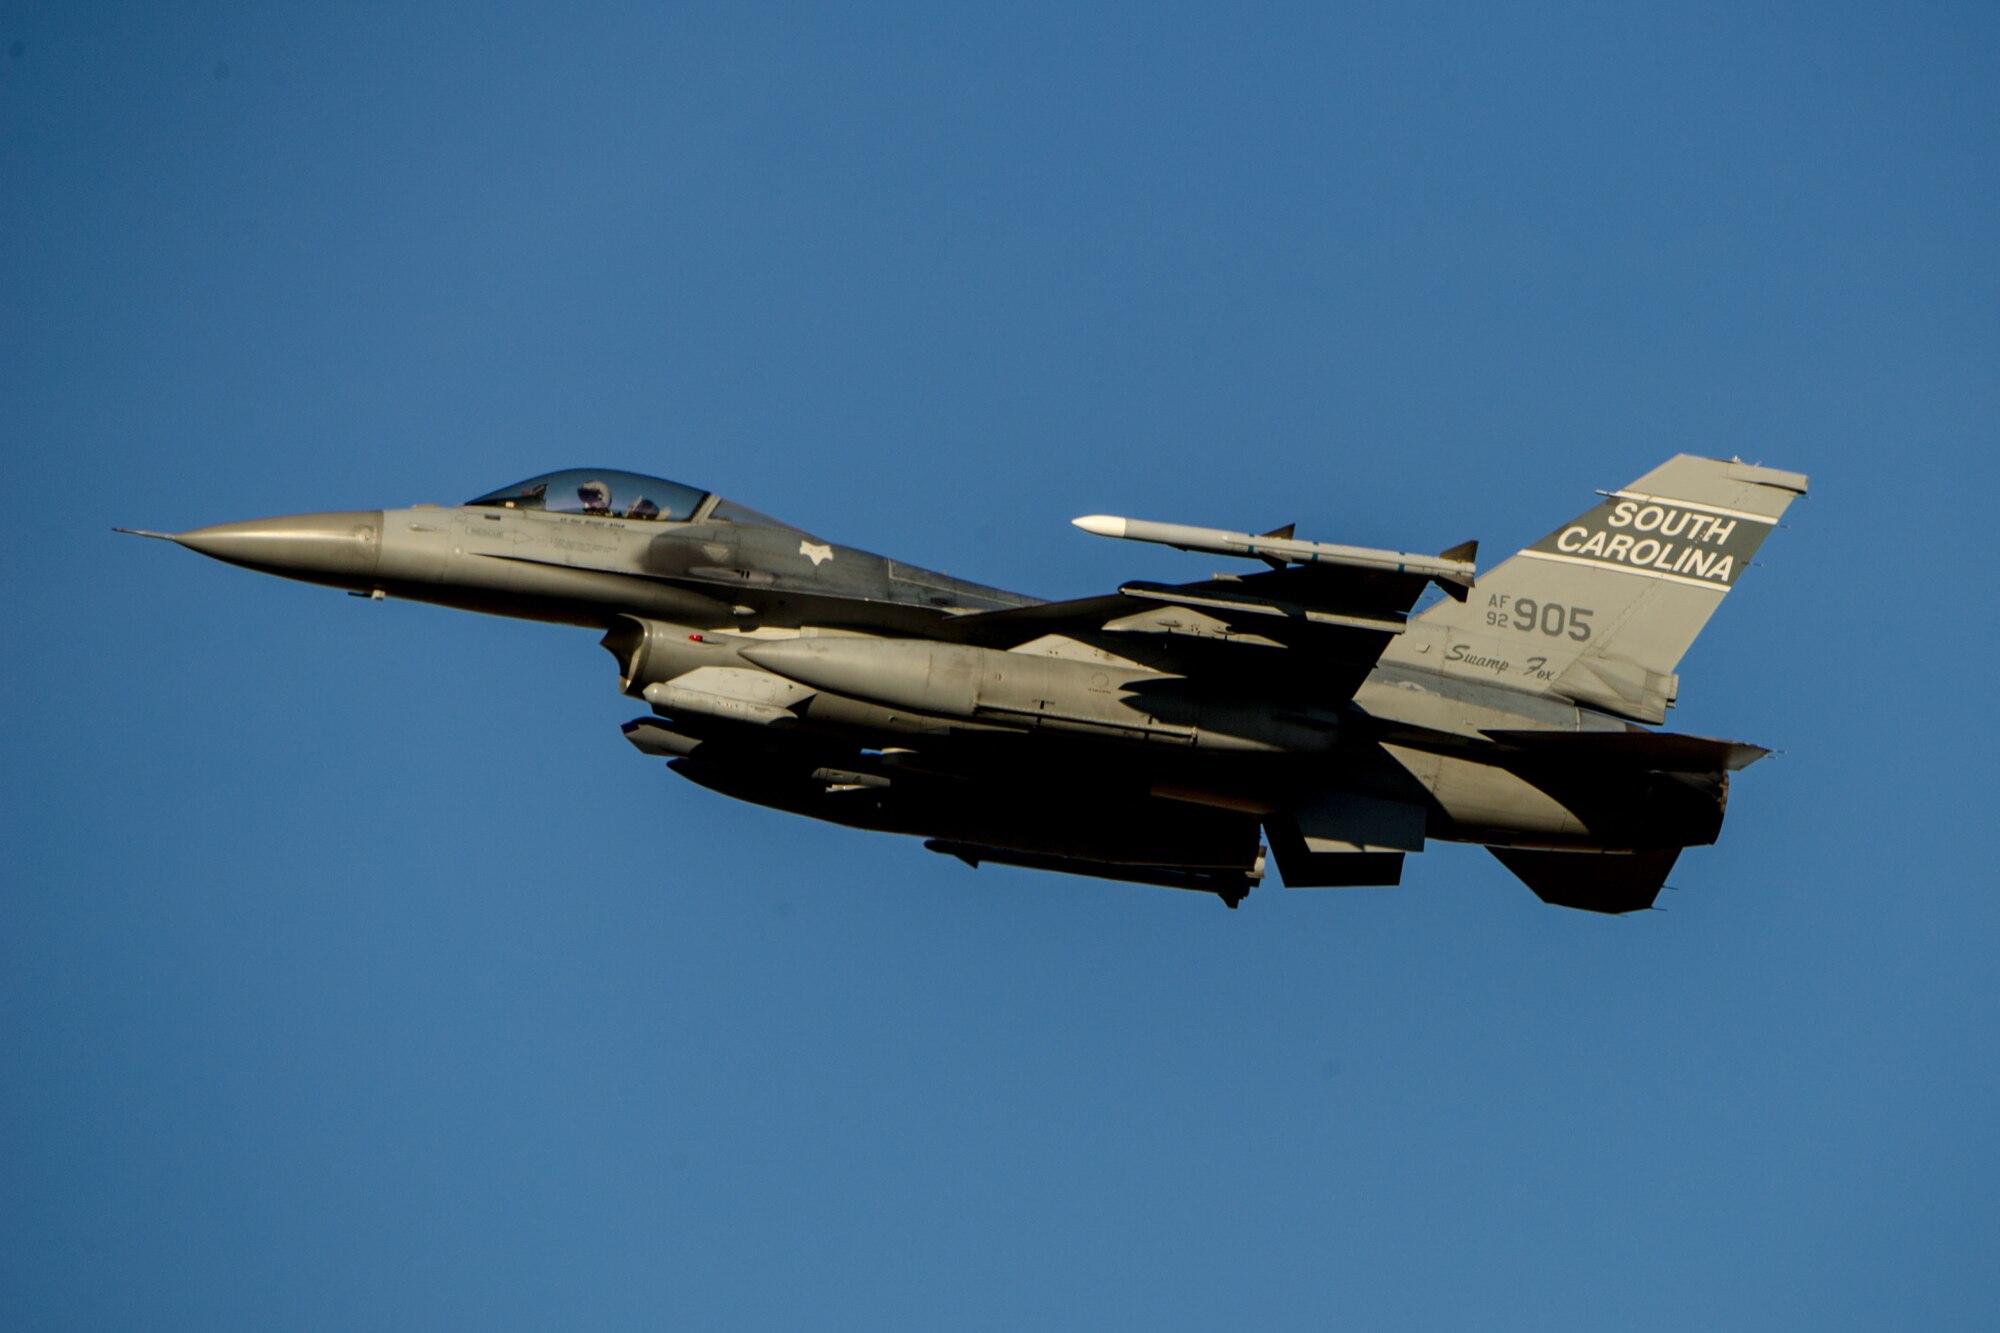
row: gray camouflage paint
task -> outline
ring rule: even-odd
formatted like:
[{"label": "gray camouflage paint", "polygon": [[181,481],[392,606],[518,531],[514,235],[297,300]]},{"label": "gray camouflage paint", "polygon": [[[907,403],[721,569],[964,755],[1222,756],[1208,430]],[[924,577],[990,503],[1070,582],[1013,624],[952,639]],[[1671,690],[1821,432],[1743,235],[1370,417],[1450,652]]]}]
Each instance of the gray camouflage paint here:
[{"label": "gray camouflage paint", "polygon": [[[170,540],[226,562],[347,590],[603,630],[626,692],[653,706],[626,735],[689,780],[741,799],[857,827],[924,836],[927,848],[960,858],[1214,892],[1233,907],[1264,876],[1266,835],[1288,886],[1397,883],[1405,855],[1435,839],[1485,844],[1547,901],[1607,912],[1648,906],[1680,848],[1715,840],[1731,774],[1764,753],[1756,747],[1648,731],[1675,701],[1679,660],[1807,479],[1767,468],[1679,455],[1467,585],[1454,562],[1283,540],[1255,553],[1278,570],[1190,585],[1131,584],[1109,595],[1051,604],[835,544],[774,522],[724,521],[740,511],[710,494],[685,522],[480,504],[293,516],[195,529]],[[1211,532],[1095,516],[1087,526],[1106,535]],[[1408,617],[1427,576],[1448,578],[1455,597]]]}]

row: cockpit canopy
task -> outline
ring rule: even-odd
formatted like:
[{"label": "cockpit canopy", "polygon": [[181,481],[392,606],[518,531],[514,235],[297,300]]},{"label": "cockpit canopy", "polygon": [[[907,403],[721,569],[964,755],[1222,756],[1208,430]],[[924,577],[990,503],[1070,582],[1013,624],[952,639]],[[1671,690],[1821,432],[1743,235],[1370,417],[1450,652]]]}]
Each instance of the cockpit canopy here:
[{"label": "cockpit canopy", "polygon": [[671,521],[692,519],[706,497],[706,492],[663,479],[607,469],[572,469],[544,474],[473,499],[469,505]]},{"label": "cockpit canopy", "polygon": [[791,526],[705,491],[661,478],[610,469],[572,469],[543,474],[472,499],[466,504],[640,520],[683,522],[699,517],[705,520],[787,528]]}]

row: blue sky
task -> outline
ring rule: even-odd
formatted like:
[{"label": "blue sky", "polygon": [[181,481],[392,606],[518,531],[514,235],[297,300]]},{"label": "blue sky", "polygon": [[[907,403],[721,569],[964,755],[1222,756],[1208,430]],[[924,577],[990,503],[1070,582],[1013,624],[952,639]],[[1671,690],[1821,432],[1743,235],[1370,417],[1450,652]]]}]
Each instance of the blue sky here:
[{"label": "blue sky", "polygon": [[[1989,6],[619,6],[142,6],[0,6],[0,439],[16,480],[0,572],[11,609],[0,789],[0,1313],[20,1328],[689,1327],[1991,1327],[2000,1316],[1990,673],[2000,642],[1985,604],[2000,392],[2000,23]],[[697,790],[629,750],[612,663],[584,632],[343,598],[108,532],[465,497],[561,465],[623,466],[711,487],[833,539],[1051,597],[1207,572],[1213,560],[1087,538],[1066,520],[1098,511],[1427,550],[1475,536],[1497,558],[1680,450],[1810,472],[1814,486],[1685,662],[1677,727],[1781,748],[1739,782],[1721,844],[1683,857],[1661,912],[1613,921],[1544,907],[1480,850],[1434,846],[1393,890],[1259,891],[1235,914],[1206,897],[956,864],[905,841],[794,820]]]}]

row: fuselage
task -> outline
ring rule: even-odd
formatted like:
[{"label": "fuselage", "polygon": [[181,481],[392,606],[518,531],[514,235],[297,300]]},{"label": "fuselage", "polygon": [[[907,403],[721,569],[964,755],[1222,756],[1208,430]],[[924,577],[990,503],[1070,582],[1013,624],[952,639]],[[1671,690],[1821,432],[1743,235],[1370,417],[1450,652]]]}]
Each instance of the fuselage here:
[{"label": "fuselage", "polygon": [[[666,718],[633,743],[684,762],[708,751],[732,756],[689,775],[747,799],[857,824],[849,794],[915,770],[944,782],[1080,784],[1088,791],[1254,815],[1273,808],[1303,781],[1345,780],[1359,792],[1424,803],[1428,838],[1528,847],[1675,846],[1714,841],[1727,784],[1633,770],[1570,775],[1494,747],[1488,731],[1620,732],[1626,723],[1565,700],[1422,665],[1422,651],[1375,665],[1350,698],[1316,698],[1317,665],[1295,650],[1234,637],[1209,673],[1188,672],[1189,636],[1165,636],[1173,652],[1156,652],[1147,635],[1053,634],[1000,651],[957,632],[967,614],[1036,606],[1040,600],[822,540],[709,495],[688,503],[685,515],[558,511],[506,501],[304,515],[226,524],[178,535],[180,544],[223,561],[353,592],[600,630],[620,664],[622,687]],[[872,793],[878,826],[913,832],[948,816],[934,785],[911,812]],[[819,770],[856,779],[796,786],[743,756],[805,756]]]},{"label": "fuselage", "polygon": [[1129,581],[1103,593],[1045,601],[833,543],[703,489],[610,468],[544,473],[455,506],[349,511],[221,524],[168,538],[219,560],[352,592],[594,629],[619,666],[620,688],[652,710],[623,726],[627,741],[691,782],[742,800],[854,827],[921,836],[927,849],[959,859],[1210,892],[1233,908],[1265,878],[1267,856],[1292,889],[1399,884],[1405,858],[1435,839],[1483,844],[1545,903],[1611,914],[1651,907],[1682,849],[1717,839],[1731,775],[1770,752],[1747,743],[1655,730],[1679,697],[1679,662],[1808,479],[1762,465],[1677,454],[1509,558],[1481,570],[1473,540],[1431,554],[1301,539],[1290,524],[1261,533],[1095,513],[1073,521],[1092,535],[1220,555],[1249,567],[1183,583]]}]

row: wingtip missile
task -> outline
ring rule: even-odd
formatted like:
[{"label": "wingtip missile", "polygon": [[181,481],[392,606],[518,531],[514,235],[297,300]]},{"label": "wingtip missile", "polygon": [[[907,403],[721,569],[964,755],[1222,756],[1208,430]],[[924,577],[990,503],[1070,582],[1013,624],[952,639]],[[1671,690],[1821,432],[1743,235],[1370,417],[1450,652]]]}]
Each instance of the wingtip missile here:
[{"label": "wingtip missile", "polygon": [[1289,535],[1290,525],[1263,535],[1097,514],[1074,518],[1073,525],[1094,535],[1166,545],[1183,550],[1263,560],[1274,565],[1321,565],[1415,575],[1432,579],[1461,601],[1475,579],[1476,542],[1463,543],[1435,556],[1300,540]]},{"label": "wingtip missile", "polygon": [[1121,517],[1105,515],[1086,515],[1072,520],[1073,526],[1095,535],[1123,540],[1127,535],[1127,520]]}]

